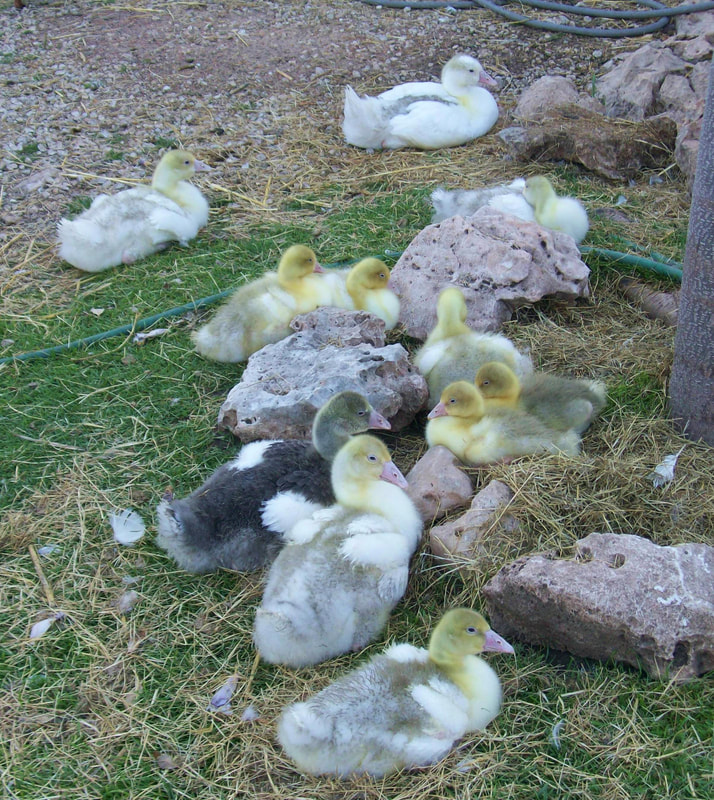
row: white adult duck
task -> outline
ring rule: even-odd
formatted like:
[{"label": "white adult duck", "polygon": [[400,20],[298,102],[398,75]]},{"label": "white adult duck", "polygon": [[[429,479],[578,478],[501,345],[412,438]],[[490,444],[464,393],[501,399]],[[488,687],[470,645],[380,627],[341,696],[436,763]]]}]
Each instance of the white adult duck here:
[{"label": "white adult duck", "polygon": [[394,149],[412,147],[429,150],[459,145],[484,135],[492,128],[498,118],[498,107],[495,99],[485,87],[495,88],[498,84],[482,67],[478,60],[466,54],[459,54],[450,59],[442,69],[441,82],[411,82],[397,86],[375,97],[361,97],[348,85],[345,92],[343,131],[347,142],[361,148],[382,149]]}]

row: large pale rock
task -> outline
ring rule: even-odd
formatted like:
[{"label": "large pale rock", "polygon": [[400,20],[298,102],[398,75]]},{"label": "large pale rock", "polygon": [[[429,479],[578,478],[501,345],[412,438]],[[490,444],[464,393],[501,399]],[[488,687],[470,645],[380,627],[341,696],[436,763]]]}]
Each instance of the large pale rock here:
[{"label": "large pale rock", "polygon": [[714,668],[714,548],[701,544],[686,544],[664,548],[636,535],[594,533],[577,542],[576,558],[569,560],[554,560],[543,554],[522,558],[503,568],[484,588],[491,624],[503,635],[569,652],[579,656],[605,660],[615,659],[642,668],[652,675],[686,682]]},{"label": "large pale rock", "polygon": [[445,516],[449,511],[467,506],[473,494],[472,481],[465,472],[461,463],[446,447],[437,446],[429,449],[406,476],[409,485],[407,493],[415,504],[425,522],[432,522]]},{"label": "large pale rock", "polygon": [[714,9],[693,14],[675,16],[676,30],[678,36],[692,38],[702,36],[711,42],[714,42]]},{"label": "large pale rock", "polygon": [[670,116],[678,123],[686,122],[698,114],[699,101],[689,81],[686,76],[677,74],[669,74],[663,81],[660,87],[658,97],[658,104],[661,110]]},{"label": "large pale rock", "polygon": [[401,320],[410,336],[423,340],[436,324],[436,301],[440,290],[452,284],[463,290],[468,310],[467,323],[475,330],[496,331],[519,306],[536,302],[546,295],[569,299],[589,296],[588,271],[572,238],[484,206],[468,219],[457,216],[427,227],[414,238],[392,270],[391,281],[401,300]]},{"label": "large pale rock", "polygon": [[390,420],[393,430],[398,430],[409,424],[427,399],[428,391],[425,380],[410,363],[407,351],[399,344],[384,346],[384,322],[365,312],[323,308],[293,320],[295,333],[281,341],[267,346],[251,356],[239,384],[231,390],[218,415],[218,426],[229,429],[244,442],[260,439],[309,437],[315,412],[333,395],[344,390],[358,391],[367,397],[374,408]]},{"label": "large pale rock", "polygon": [[676,122],[665,116],[655,117],[639,123],[616,120],[572,104],[552,110],[536,121],[525,122],[520,126],[503,129],[498,135],[505,142],[512,157],[520,161],[567,161],[579,164],[598,175],[615,180],[633,177],[644,168],[662,168],[670,165],[670,155],[676,136]]},{"label": "large pale rock", "polygon": [[579,93],[573,82],[564,76],[546,75],[537,80],[523,91],[513,112],[514,118],[526,120],[535,120],[539,119],[553,109],[571,104],[577,105],[596,112],[604,113],[604,108],[601,103],[591,96]]},{"label": "large pale rock", "polygon": [[430,533],[430,545],[433,554],[447,560],[463,565],[465,560],[475,559],[481,542],[484,537],[498,533],[511,532],[518,526],[517,520],[506,510],[514,495],[510,488],[504,483],[494,480],[474,496],[470,509],[463,515],[438,526],[432,527]]},{"label": "large pale rock", "polygon": [[687,62],[677,56],[668,48],[647,44],[635,51],[626,55],[621,62],[596,81],[596,95],[603,101],[608,115],[612,117],[622,117],[635,121],[640,121],[657,112],[656,103],[660,86],[668,74],[686,74]]}]

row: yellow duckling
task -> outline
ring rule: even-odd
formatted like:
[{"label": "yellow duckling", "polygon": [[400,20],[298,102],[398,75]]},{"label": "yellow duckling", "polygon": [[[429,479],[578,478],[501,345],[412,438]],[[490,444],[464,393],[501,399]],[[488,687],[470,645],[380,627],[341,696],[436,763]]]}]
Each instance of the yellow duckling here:
[{"label": "yellow duckling", "polygon": [[199,189],[186,181],[197,172],[211,169],[187,151],[171,150],[164,155],[154,171],[151,186],[140,185],[113,195],[98,195],[87,210],[73,220],[62,219],[58,225],[59,256],[77,268],[89,272],[98,272],[122,264],[130,264],[164,248],[171,242],[176,241],[185,246],[208,221],[208,204]]},{"label": "yellow duckling", "polygon": [[445,446],[466,464],[480,465],[510,460],[520,456],[542,452],[563,452],[568,455],[575,455],[579,452],[580,438],[575,431],[558,431],[548,427],[540,420],[519,410],[497,409],[486,415],[484,398],[474,384],[464,381],[458,381],[448,386],[442,394],[440,401],[429,414],[425,435],[430,447],[441,445]]},{"label": "yellow duckling", "polygon": [[448,610],[431,634],[428,650],[404,643],[391,646],[361,667],[345,675],[308,700],[291,705],[284,709],[278,723],[278,738],[285,751],[302,772],[310,774],[334,774],[341,777],[366,773],[378,777],[400,769],[430,765],[442,759],[465,734],[485,728],[498,714],[501,704],[501,689],[498,674],[478,655],[483,652],[514,653],[512,646],[492,630],[481,615],[468,608]]},{"label": "yellow duckling", "polygon": [[438,402],[444,388],[452,382],[460,380],[471,380],[480,366],[490,361],[504,361],[521,377],[533,370],[529,357],[520,353],[506,337],[499,334],[477,333],[471,330],[466,323],[467,309],[463,293],[456,287],[447,287],[440,293],[437,303],[437,324],[415,356],[414,363],[424,376],[429,388],[429,403],[431,407]]},{"label": "yellow duckling", "polygon": [[400,308],[399,298],[388,286],[391,274],[389,268],[380,259],[370,257],[361,260],[350,269],[330,271],[324,277],[325,282],[329,285],[331,293],[331,305],[352,310],[356,309],[370,312],[381,318],[385,323],[386,330],[390,330],[397,324]]},{"label": "yellow duckling", "polygon": [[336,504],[300,521],[284,534],[286,546],[278,555],[269,572],[262,601],[255,618],[254,642],[264,660],[296,667],[314,664],[349,651],[361,649],[379,633],[407,586],[409,560],[420,539],[422,520],[413,503],[404,490],[407,484],[383,443],[371,435],[359,435],[350,439],[339,451],[332,464],[331,479]]},{"label": "yellow duckling", "polygon": [[476,374],[475,384],[483,396],[487,413],[500,408],[518,409],[538,418],[552,429],[562,431],[573,429],[579,433],[584,432],[606,403],[606,386],[598,381],[570,379],[542,373],[529,375],[520,380],[506,364],[495,362],[489,362],[481,367]]},{"label": "yellow duckling", "polygon": [[558,196],[547,178],[543,176],[535,176],[527,179],[523,194],[527,201],[533,206],[536,221],[540,224],[553,230],[569,234],[578,245],[585,237],[589,228],[589,223],[587,213],[583,205],[575,198]]},{"label": "yellow duckling", "polygon": [[290,322],[296,315],[308,312],[329,302],[330,296],[329,290],[314,272],[323,272],[313,251],[304,245],[292,245],[281,257],[277,272],[271,272],[237,290],[208,323],[193,334],[193,340],[197,351],[207,359],[223,362],[242,362],[266,344],[278,341],[291,334]]}]

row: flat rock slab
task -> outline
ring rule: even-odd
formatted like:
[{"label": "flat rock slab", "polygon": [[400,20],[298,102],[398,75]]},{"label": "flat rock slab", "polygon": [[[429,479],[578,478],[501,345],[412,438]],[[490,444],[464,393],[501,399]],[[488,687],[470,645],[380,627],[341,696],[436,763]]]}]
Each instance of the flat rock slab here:
[{"label": "flat rock slab", "polygon": [[424,522],[432,522],[443,517],[452,510],[465,507],[473,495],[473,486],[459,459],[445,447],[437,446],[430,449],[420,458],[406,477],[409,486],[407,492],[419,511]]},{"label": "flat rock slab", "polygon": [[229,429],[243,442],[276,438],[309,438],[315,413],[331,396],[346,390],[358,391],[367,397],[373,407],[390,421],[393,430],[399,430],[409,424],[426,401],[428,391],[425,380],[409,360],[407,351],[399,344],[385,345],[383,321],[363,311],[322,308],[294,319],[292,326],[296,332],[282,341],[266,346],[250,357],[240,382],[231,390],[218,415],[218,426]]},{"label": "flat rock slab", "polygon": [[548,230],[533,222],[527,222],[484,206],[468,219],[456,216],[426,227],[411,242],[392,270],[391,282],[401,301],[400,321],[410,336],[424,340],[436,323],[436,302],[440,291],[448,286],[457,286],[464,294],[468,310],[467,323],[476,331],[496,331],[520,306],[534,303],[546,296],[570,299],[589,296],[589,269],[581,259],[577,246],[570,236]]},{"label": "flat rock slab", "polygon": [[640,667],[652,676],[685,682],[714,669],[714,548],[703,544],[660,546],[636,535],[594,533],[577,542],[575,557],[571,560],[557,560],[542,554],[521,558],[502,569],[484,588],[491,624],[503,635],[569,652],[575,655],[607,661],[613,659]]},{"label": "flat rock slab", "polygon": [[551,110],[536,121],[524,123],[520,126],[503,129],[498,135],[506,144],[511,155],[519,161],[566,161],[579,164],[596,174],[612,180],[619,180],[632,177],[645,168],[664,168],[670,163],[677,132],[676,122],[668,117],[655,117],[639,122],[631,122],[613,119],[573,104]]}]

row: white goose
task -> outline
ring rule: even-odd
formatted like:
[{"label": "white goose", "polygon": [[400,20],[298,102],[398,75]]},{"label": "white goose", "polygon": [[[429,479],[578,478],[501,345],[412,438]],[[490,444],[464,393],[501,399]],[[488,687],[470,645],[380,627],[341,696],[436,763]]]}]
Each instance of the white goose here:
[{"label": "white goose", "polygon": [[343,131],[347,142],[361,148],[380,149],[394,149],[409,147],[429,150],[459,145],[484,135],[492,128],[498,118],[498,105],[486,87],[496,88],[496,82],[482,67],[478,60],[466,54],[459,54],[449,60],[442,69],[441,82],[411,82],[397,86],[375,97],[361,97],[348,85],[345,92]]}]

